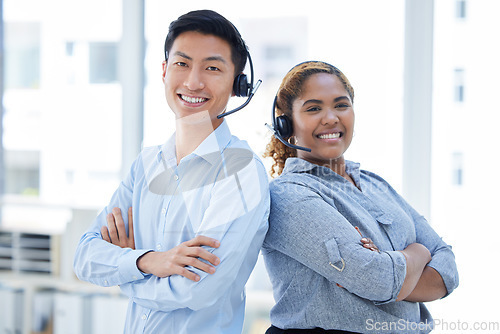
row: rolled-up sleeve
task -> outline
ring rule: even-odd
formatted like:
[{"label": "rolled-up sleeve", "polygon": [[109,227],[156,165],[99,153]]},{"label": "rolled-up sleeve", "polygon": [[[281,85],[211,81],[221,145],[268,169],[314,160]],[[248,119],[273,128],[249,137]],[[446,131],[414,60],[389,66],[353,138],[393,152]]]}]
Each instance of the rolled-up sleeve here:
[{"label": "rolled-up sleeve", "polygon": [[431,254],[432,258],[428,265],[436,270],[441,276],[447,290],[446,298],[454,289],[458,287],[459,281],[459,277],[454,254],[452,250],[452,246],[448,245],[436,232],[430,225],[424,217],[420,215],[412,207],[408,205],[408,210],[415,222],[415,226],[417,241],[427,247]]}]

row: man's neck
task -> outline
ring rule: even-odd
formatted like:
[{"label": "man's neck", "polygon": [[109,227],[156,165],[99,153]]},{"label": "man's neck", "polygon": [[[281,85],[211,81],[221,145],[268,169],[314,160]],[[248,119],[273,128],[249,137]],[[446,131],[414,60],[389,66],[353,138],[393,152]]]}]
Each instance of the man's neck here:
[{"label": "man's neck", "polygon": [[190,154],[223,122],[223,119],[215,119],[215,121],[211,120],[208,111],[204,112],[201,112],[185,117],[176,120],[176,150],[177,164],[179,164],[180,160]]}]

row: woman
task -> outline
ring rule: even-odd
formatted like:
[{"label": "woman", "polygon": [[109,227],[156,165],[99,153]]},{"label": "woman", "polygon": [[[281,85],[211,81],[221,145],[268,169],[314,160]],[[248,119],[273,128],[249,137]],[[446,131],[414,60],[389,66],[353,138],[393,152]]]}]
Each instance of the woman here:
[{"label": "woman", "polygon": [[[359,164],[344,159],[344,154],[349,147],[353,136],[354,118],[353,104],[354,92],[347,78],[336,67],[323,62],[311,61],[297,65],[284,78],[278,92],[273,111],[280,115],[274,124],[275,135],[267,147],[265,155],[274,159],[272,174],[280,176],[271,182],[271,200],[270,227],[263,246],[264,259],[272,282],[276,304],[271,311],[272,327],[265,333],[428,333],[432,328],[432,318],[422,302],[435,300],[450,294],[458,286],[458,275],[451,247],[444,243],[426,221],[382,178],[368,171],[360,170]],[[290,137],[287,146],[275,137]]]}]

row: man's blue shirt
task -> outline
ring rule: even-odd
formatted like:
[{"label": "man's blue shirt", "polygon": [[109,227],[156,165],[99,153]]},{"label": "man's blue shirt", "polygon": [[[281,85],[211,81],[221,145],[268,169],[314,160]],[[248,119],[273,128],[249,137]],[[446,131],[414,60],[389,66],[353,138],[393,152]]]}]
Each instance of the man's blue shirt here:
[{"label": "man's blue shirt", "polygon": [[[114,194],[109,204],[98,216],[91,227],[81,238],[75,257],[74,266],[75,272],[80,279],[102,286],[120,285],[121,291],[130,298],[125,329],[125,333],[240,333],[243,324],[245,297],[244,286],[256,262],[260,248],[268,228],[269,198],[268,178],[263,164],[245,142],[232,135],[225,121],[192,152],[176,164],[175,135],[164,145],[144,149],[133,164],[128,175]],[[198,235],[208,236],[220,241],[220,248],[209,250],[222,260],[216,268],[216,273],[211,275],[192,267],[187,267],[201,277],[198,283],[178,275],[162,278],[151,275],[144,275],[137,267],[136,262],[139,257],[149,251],[167,251]],[[120,207],[123,213],[132,207],[136,250],[117,247],[101,239],[100,228],[106,225],[106,215],[115,207]],[[128,219],[124,214],[125,225]]]}]

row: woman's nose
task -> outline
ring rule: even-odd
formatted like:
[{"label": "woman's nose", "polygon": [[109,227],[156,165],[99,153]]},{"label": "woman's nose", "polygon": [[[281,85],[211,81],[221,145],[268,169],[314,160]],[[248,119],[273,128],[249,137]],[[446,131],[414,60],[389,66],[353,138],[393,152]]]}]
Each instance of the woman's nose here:
[{"label": "woman's nose", "polygon": [[329,124],[330,125],[337,123],[339,120],[338,116],[335,110],[331,109],[326,109],[323,114],[322,120],[322,124],[325,125]]}]

